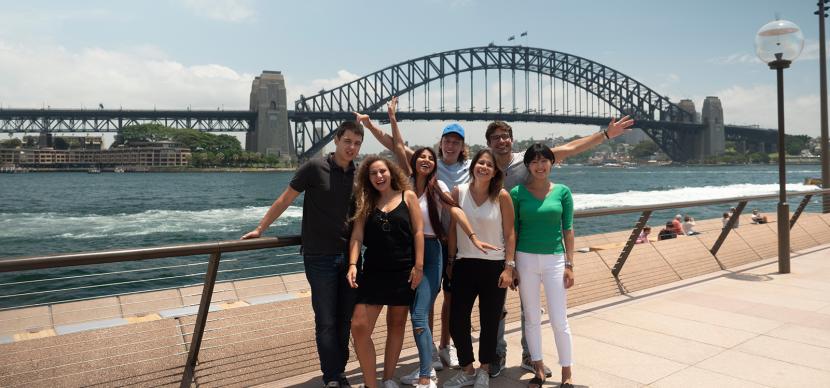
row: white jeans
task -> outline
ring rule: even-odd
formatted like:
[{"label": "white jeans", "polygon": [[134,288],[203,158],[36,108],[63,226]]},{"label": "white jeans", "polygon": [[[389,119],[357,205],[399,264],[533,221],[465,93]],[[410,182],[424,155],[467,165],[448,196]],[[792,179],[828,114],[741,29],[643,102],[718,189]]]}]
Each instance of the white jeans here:
[{"label": "white jeans", "polygon": [[565,259],[563,254],[536,254],[521,252],[517,252],[517,267],[520,277],[520,284],[519,288],[525,320],[525,335],[532,361],[542,361],[541,319],[541,301],[540,286],[544,285],[549,317],[554,333],[555,342],[559,358],[559,364],[564,367],[572,366],[572,340],[567,318],[566,291],[563,278],[565,267]]}]

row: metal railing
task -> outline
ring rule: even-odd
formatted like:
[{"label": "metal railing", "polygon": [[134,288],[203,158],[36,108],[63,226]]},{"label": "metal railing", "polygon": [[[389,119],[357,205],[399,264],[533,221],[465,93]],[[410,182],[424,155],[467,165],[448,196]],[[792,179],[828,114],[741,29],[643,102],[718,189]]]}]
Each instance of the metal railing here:
[{"label": "metal railing", "polygon": [[[133,249],[115,250],[8,259],[0,260],[0,273],[4,273],[54,268],[129,262],[155,259],[201,255],[209,255],[209,260],[205,262],[183,264],[145,269],[137,269],[118,271],[119,274],[181,267],[207,265],[206,271],[178,276],[183,278],[204,276],[204,281],[195,322],[178,326],[194,326],[188,349],[186,362],[180,385],[185,388],[192,384],[196,365],[204,337],[208,314],[211,306],[222,254],[229,253],[301,245],[300,236],[287,236],[285,237],[266,237],[248,240],[239,240]],[[777,199],[778,194],[737,197],[636,206],[608,209],[598,209],[578,211],[574,213],[574,218],[585,218],[636,213],[642,213],[612,269],[613,276],[617,278],[633,248],[635,240],[654,211],[733,203],[737,203],[736,212],[721,232],[710,252],[715,255],[742,211],[748,202]],[[799,192],[789,192],[788,196],[803,196],[804,198],[791,218],[790,227],[794,225],[813,196],[830,193],[830,189]],[[101,274],[84,274],[65,277],[64,279],[87,279]],[[17,284],[49,281],[49,279],[23,280]],[[177,346],[188,345],[178,342]],[[71,291],[72,288],[57,291]],[[257,276],[246,279],[260,278]],[[200,295],[196,293],[190,296]]]}]

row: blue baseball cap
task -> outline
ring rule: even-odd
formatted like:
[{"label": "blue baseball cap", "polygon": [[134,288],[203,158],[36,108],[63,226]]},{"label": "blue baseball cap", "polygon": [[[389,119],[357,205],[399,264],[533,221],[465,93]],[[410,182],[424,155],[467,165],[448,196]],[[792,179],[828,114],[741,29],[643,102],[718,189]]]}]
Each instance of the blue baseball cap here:
[{"label": "blue baseball cap", "polygon": [[456,123],[454,123],[447,125],[443,130],[442,137],[449,134],[456,134],[462,138],[463,140],[465,137],[465,133],[463,128],[460,124]]}]

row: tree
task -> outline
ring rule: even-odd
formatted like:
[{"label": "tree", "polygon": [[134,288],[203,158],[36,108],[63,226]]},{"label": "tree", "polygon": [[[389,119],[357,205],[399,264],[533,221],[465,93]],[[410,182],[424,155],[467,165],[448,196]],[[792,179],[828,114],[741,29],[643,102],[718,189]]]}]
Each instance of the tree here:
[{"label": "tree", "polygon": [[58,137],[56,138],[55,138],[53,143],[54,147],[53,148],[57,150],[65,150],[69,149],[69,144],[64,138]]},{"label": "tree", "polygon": [[17,148],[22,147],[23,143],[20,139],[16,138],[11,138],[13,139],[3,140],[5,141],[0,141],[0,148]]},{"label": "tree", "polygon": [[660,148],[652,141],[643,141],[632,148],[631,152],[631,156],[636,159],[646,159],[650,157],[656,153]]},{"label": "tree", "polygon": [[806,135],[785,135],[785,150],[788,155],[800,155],[803,149],[809,149],[810,137]]}]

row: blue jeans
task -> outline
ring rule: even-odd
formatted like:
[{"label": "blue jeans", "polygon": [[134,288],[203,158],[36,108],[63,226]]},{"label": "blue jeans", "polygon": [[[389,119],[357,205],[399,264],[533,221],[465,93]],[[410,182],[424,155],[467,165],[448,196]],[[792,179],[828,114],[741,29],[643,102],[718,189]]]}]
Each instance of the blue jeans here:
[{"label": "blue jeans", "polygon": [[[506,358],[507,348],[507,343],[504,337],[505,333],[505,320],[507,312],[505,307],[503,315],[498,325],[497,344],[497,354],[502,358]],[[525,320],[523,306],[520,299],[520,311],[521,333],[522,359],[526,358],[530,356],[527,341],[525,337]]]},{"label": "blue jeans", "polygon": [[304,262],[306,277],[310,285],[313,310],[315,314],[315,336],[324,383],[337,380],[344,371],[349,357],[349,351],[348,347],[352,314],[354,309],[356,293],[347,283],[346,278],[347,264],[343,255],[304,256]]},{"label": "blue jeans", "polygon": [[433,338],[428,319],[441,285],[442,273],[442,250],[440,241],[435,238],[424,238],[424,260],[423,277],[416,290],[415,297],[410,310],[414,336],[419,355],[420,371],[420,377],[430,377],[433,353]]}]

